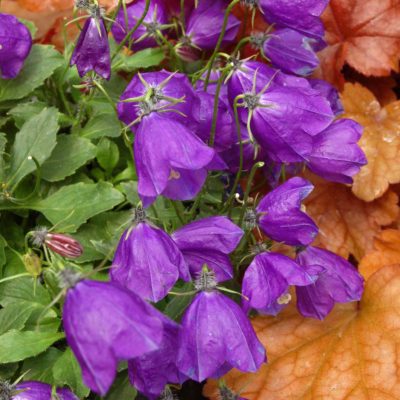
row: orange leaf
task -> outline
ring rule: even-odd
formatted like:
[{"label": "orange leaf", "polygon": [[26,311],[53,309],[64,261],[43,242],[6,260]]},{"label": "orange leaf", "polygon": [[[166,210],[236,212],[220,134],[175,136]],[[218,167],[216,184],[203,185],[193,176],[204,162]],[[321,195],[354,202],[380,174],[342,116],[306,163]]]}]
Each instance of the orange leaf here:
[{"label": "orange leaf", "polygon": [[323,15],[323,19],[326,29],[326,39],[329,46],[320,53],[322,72],[326,79],[339,86],[343,84],[343,77],[340,72],[345,62],[358,71],[365,75],[382,76],[389,76],[392,69],[398,72],[398,61],[400,53],[400,0],[332,0]]},{"label": "orange leaf", "polygon": [[398,197],[395,193],[389,191],[381,198],[369,203],[360,200],[353,195],[350,188],[343,185],[325,182],[321,181],[315,185],[315,189],[305,201],[307,213],[312,217],[318,226],[320,231],[315,243],[346,258],[352,253],[359,260],[368,252],[373,249],[373,239],[381,230],[381,226],[390,225],[399,214]]},{"label": "orange leaf", "polygon": [[375,250],[369,253],[365,256],[362,259],[359,266],[360,273],[367,279],[375,272],[385,266],[397,264],[400,264],[400,230],[389,229],[383,231],[374,241],[374,246]]},{"label": "orange leaf", "polygon": [[[400,268],[389,266],[380,270],[367,282],[365,292],[359,308],[354,303],[337,306],[329,316],[323,321],[307,319],[299,315],[293,306],[276,317],[255,317],[253,324],[260,339],[267,349],[269,363],[265,365],[255,374],[244,374],[235,370],[223,377],[227,385],[249,400],[342,400],[346,399],[363,400],[387,400],[400,398],[400,381],[399,377],[400,363],[398,352],[400,341]],[[210,381],[206,386],[205,393],[212,400],[217,400],[215,382]]]},{"label": "orange leaf", "polygon": [[359,142],[360,147],[362,148],[366,155],[368,162],[354,178],[353,191],[358,197],[366,201],[370,201],[382,196],[384,192],[388,189],[389,184],[400,182],[400,164],[398,161],[400,157],[400,101],[396,101],[384,107],[382,107],[371,92],[359,84],[351,84],[347,83],[341,97],[345,110],[344,117],[352,118],[363,125],[364,129],[362,137]]}]

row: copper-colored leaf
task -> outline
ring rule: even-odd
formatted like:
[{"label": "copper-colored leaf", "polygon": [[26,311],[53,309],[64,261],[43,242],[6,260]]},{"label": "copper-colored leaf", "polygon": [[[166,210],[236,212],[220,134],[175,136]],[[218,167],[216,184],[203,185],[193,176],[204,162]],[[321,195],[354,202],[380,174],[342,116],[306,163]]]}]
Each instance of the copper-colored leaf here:
[{"label": "copper-colored leaf", "polygon": [[389,184],[400,182],[400,163],[398,162],[400,158],[400,101],[393,102],[384,107],[382,107],[371,92],[359,84],[351,84],[347,83],[341,97],[345,110],[345,117],[351,118],[363,125],[364,129],[362,137],[358,143],[366,154],[368,162],[354,178],[353,192],[360,198],[366,201],[370,201],[382,196],[389,186]]},{"label": "copper-colored leaf", "polygon": [[[400,264],[400,230],[388,229],[382,232],[374,241],[374,246],[375,250],[363,257],[358,268],[366,280],[374,273],[381,268],[389,265]],[[400,272],[400,266],[398,266],[399,270]]]},{"label": "copper-colored leaf", "polygon": [[[400,343],[400,269],[395,266],[389,266],[380,270],[367,282],[365,292],[359,307],[354,303],[337,306],[329,316],[323,321],[307,319],[299,315],[293,307],[287,310],[277,317],[256,317],[253,323],[260,339],[266,347],[269,359],[269,363],[261,368],[257,374],[244,374],[237,371],[232,371],[224,377],[226,384],[250,400],[342,400],[346,399],[363,400],[387,400],[400,398],[400,359],[398,350]],[[213,400],[217,400],[215,382],[209,382],[204,392]]]},{"label": "copper-colored leaf", "polygon": [[351,254],[359,260],[368,252],[373,249],[373,239],[381,230],[381,226],[390,225],[399,214],[398,197],[395,193],[389,191],[382,197],[372,202],[367,203],[357,198],[352,194],[351,189],[343,185],[319,181],[305,203],[307,212],[314,220],[318,226],[320,231],[315,244],[328,249],[346,258]]},{"label": "copper-colored leaf", "polygon": [[323,15],[323,19],[326,29],[326,39],[329,46],[321,52],[321,62],[323,77],[340,86],[343,82],[343,78],[340,72],[345,62],[358,71],[366,75],[381,76],[388,76],[392,70],[398,71],[398,62],[400,54],[400,0],[331,0],[330,4]]}]

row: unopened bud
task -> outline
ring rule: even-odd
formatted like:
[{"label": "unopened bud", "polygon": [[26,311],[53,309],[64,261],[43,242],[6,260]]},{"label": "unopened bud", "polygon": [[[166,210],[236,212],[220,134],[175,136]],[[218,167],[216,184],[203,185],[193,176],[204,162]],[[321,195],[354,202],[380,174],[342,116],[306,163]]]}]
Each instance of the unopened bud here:
[{"label": "unopened bud", "polygon": [[41,274],[42,270],[42,264],[41,259],[32,251],[27,252],[22,258],[26,269],[29,274],[36,278]]}]

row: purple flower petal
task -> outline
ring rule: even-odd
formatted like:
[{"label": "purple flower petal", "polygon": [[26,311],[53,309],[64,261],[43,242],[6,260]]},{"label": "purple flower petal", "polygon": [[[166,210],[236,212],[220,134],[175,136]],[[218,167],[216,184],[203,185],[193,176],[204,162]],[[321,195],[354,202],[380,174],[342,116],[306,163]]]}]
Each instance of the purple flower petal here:
[{"label": "purple flower petal", "polygon": [[[41,382],[37,381],[27,381],[16,384],[15,391],[21,391],[12,397],[12,400],[50,400],[52,393],[52,386],[46,383]],[[78,397],[73,394],[69,389],[63,388],[57,388],[56,392],[60,400],[78,400]]]},{"label": "purple flower petal", "polygon": [[328,100],[333,112],[336,116],[343,113],[344,111],[339,95],[339,93],[332,85],[325,81],[317,79],[309,79],[309,82],[312,88],[318,92]]}]

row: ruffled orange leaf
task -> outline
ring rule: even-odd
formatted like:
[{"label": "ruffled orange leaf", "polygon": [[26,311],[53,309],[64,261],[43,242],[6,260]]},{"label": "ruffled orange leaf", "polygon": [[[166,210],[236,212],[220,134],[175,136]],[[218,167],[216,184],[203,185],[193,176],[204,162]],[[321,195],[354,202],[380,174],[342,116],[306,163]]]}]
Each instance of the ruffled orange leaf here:
[{"label": "ruffled orange leaf", "polygon": [[[400,269],[394,266],[389,266],[380,270],[367,281],[365,292],[359,307],[354,303],[337,306],[329,316],[323,321],[304,318],[297,313],[294,307],[288,309],[277,317],[255,317],[253,324],[262,343],[266,346],[269,362],[255,374],[244,374],[235,370],[223,377],[227,385],[249,400],[342,400],[346,399],[363,400],[387,400],[400,398],[400,359],[398,350],[400,343]],[[212,381],[206,385],[205,394],[212,400],[217,400],[216,383]]]},{"label": "ruffled orange leaf", "polygon": [[344,90],[341,97],[345,110],[345,117],[351,118],[363,125],[364,129],[362,137],[358,143],[366,154],[368,162],[354,178],[353,191],[357,197],[366,201],[370,201],[382,196],[391,184],[400,182],[400,101],[393,102],[384,107],[382,107],[371,92],[367,89],[359,84],[352,84],[346,83]]},{"label": "ruffled orange leaf", "polygon": [[343,85],[344,81],[341,70],[346,61],[352,67],[364,75],[383,76],[388,76],[392,70],[398,71],[398,62],[400,55],[400,0],[331,0],[330,4],[323,15],[323,19],[326,29],[326,39],[329,46],[320,53],[321,69],[324,78],[339,86]]}]

